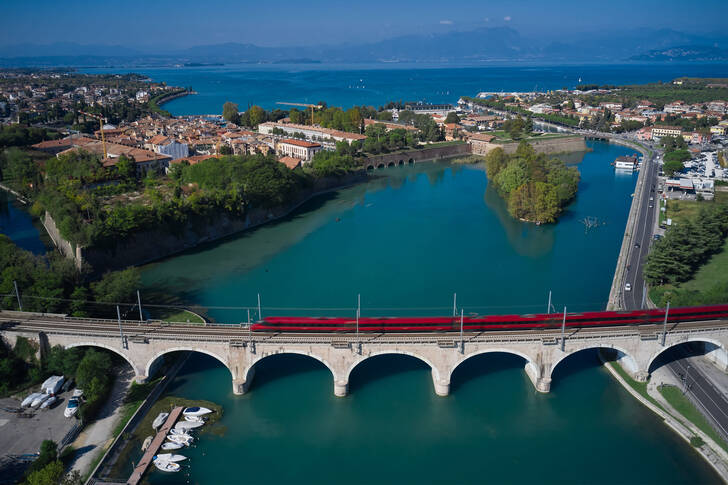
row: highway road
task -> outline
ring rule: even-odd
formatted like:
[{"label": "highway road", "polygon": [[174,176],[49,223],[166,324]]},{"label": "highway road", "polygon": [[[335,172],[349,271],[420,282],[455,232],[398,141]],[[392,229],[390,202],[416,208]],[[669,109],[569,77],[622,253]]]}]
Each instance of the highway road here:
[{"label": "highway road", "polygon": [[683,384],[685,391],[699,403],[698,408],[724,439],[728,440],[728,397],[715,386],[700,370],[695,364],[691,365],[691,357],[683,353],[679,358],[667,364],[670,369]]},{"label": "highway road", "polygon": [[[643,189],[639,195],[640,199],[633,202],[639,204],[633,233],[626,263],[627,265],[622,284],[622,308],[630,310],[646,307],[645,283],[643,277],[643,271],[653,237],[653,230],[659,207],[657,196],[657,180],[658,166],[653,155],[652,157],[643,161],[641,170],[646,171],[642,181]],[[624,286],[628,283],[631,287],[631,291],[626,291]],[[636,188],[635,195],[639,192]]]}]

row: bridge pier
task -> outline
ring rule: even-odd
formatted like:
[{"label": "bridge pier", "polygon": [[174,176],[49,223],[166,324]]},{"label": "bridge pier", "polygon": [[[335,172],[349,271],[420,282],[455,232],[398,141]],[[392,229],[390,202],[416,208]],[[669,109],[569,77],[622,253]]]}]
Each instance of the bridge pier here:
[{"label": "bridge pier", "polygon": [[722,348],[716,345],[711,343],[705,342],[703,345],[705,353],[704,358],[711,363],[720,370],[724,372],[728,372],[728,353]]},{"label": "bridge pier", "polygon": [[544,377],[537,379],[536,384],[535,386],[537,391],[543,393],[549,393],[552,380],[551,378],[547,378]]},{"label": "bridge pier", "polygon": [[136,374],[133,379],[135,383],[140,384],[144,384],[148,379],[148,377],[144,375],[142,375]]},{"label": "bridge pier", "polygon": [[348,381],[342,380],[334,380],[334,393],[336,397],[343,397],[347,396],[348,392]]},{"label": "bridge pier", "polygon": [[438,396],[444,397],[449,395],[450,391],[450,378],[440,378],[439,374],[433,367],[432,371],[432,375],[435,392]]},{"label": "bridge pier", "polygon": [[233,377],[232,381],[233,393],[236,395],[242,395],[248,392],[249,389],[255,375],[255,365],[247,372],[246,378],[237,378]]},{"label": "bridge pier", "polygon": [[649,378],[649,373],[646,371],[639,371],[635,373],[630,373],[635,381],[640,382],[647,382]]}]

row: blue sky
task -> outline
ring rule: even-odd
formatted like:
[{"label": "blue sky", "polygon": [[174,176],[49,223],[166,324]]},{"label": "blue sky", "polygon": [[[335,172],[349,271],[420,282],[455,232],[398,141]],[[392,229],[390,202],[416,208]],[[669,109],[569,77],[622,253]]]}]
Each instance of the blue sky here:
[{"label": "blue sky", "polygon": [[619,30],[649,27],[666,28],[698,34],[722,30],[728,20],[728,0],[701,0],[689,2],[682,0],[611,0],[596,2],[590,0],[530,1],[450,0],[361,0],[357,1],[291,0],[259,0],[255,1],[187,0],[98,0],[94,1],[64,0],[0,0],[0,44],[71,42],[87,44],[116,44],[130,46],[157,46],[172,48],[227,42],[253,43],[266,46],[356,43],[386,39],[402,34],[466,30],[487,26],[511,26],[524,35],[558,36],[583,34],[592,31]]}]

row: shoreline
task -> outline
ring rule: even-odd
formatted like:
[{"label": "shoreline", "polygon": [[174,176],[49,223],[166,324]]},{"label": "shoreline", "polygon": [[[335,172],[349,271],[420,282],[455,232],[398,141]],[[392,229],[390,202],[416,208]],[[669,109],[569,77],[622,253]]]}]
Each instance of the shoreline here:
[{"label": "shoreline", "polygon": [[[687,426],[682,423],[670,414],[660,409],[642,396],[626,382],[618,372],[611,366],[609,361],[605,360],[601,352],[598,353],[603,366],[622,387],[639,402],[662,419],[663,423],[680,437],[714,469],[719,476],[723,479],[724,483],[728,483],[728,467],[725,466],[728,461],[728,454],[723,450],[708,436],[689,422]],[[710,452],[703,450],[703,447],[694,447],[690,441],[691,437],[687,433],[692,433],[703,440],[704,446],[708,448]],[[720,460],[719,463],[725,465],[721,468],[718,464],[711,460],[711,455],[715,455]],[[615,365],[620,365],[616,361]]]}]

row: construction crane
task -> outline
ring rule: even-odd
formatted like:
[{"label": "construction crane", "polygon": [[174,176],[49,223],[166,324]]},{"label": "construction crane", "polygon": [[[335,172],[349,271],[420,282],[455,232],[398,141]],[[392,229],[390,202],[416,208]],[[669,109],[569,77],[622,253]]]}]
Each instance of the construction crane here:
[{"label": "construction crane", "polygon": [[107,118],[100,115],[85,112],[79,110],[79,113],[91,118],[98,119],[100,123],[100,128],[104,158],[104,159],[108,158],[105,142],[104,131],[103,126],[104,122],[108,121]]},{"label": "construction crane", "polygon": [[311,109],[311,125],[313,125],[313,113],[314,109],[321,109],[325,106],[303,103],[282,102],[278,102],[275,104],[282,105],[297,106],[309,108]]}]

